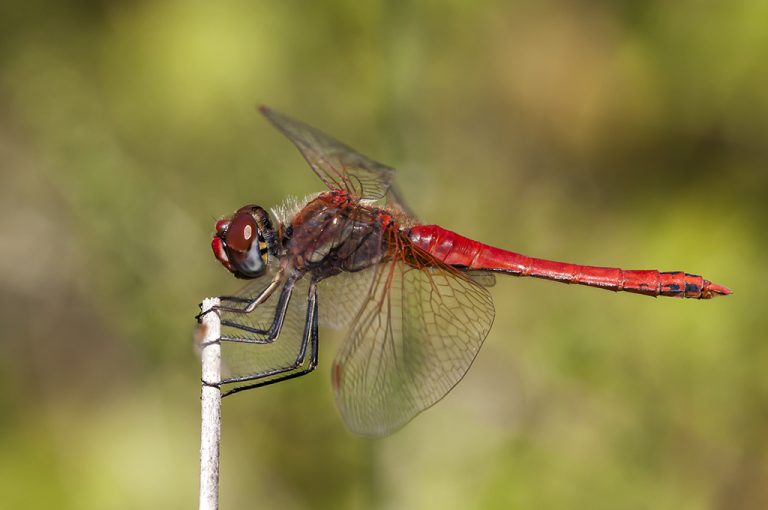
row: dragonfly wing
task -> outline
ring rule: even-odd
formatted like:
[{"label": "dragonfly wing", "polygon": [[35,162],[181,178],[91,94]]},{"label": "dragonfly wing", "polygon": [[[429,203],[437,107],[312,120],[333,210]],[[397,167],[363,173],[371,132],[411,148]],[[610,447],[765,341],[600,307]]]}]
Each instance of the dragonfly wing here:
[{"label": "dragonfly wing", "polygon": [[408,223],[415,224],[419,223],[418,217],[409,206],[402,196],[397,185],[392,183],[385,197],[385,203],[386,207],[399,211],[401,223]]},{"label": "dragonfly wing", "polygon": [[318,287],[319,326],[342,330],[349,328],[359,311],[363,303],[367,301],[370,290],[378,268],[376,266],[361,271],[349,273],[342,273],[320,281]]},{"label": "dragonfly wing", "polygon": [[317,129],[266,107],[261,107],[260,112],[295,145],[315,172],[330,189],[346,190],[358,198],[376,200],[383,198],[389,189],[394,176],[394,169],[373,160],[359,153],[350,147]]},{"label": "dragonfly wing", "polygon": [[494,309],[489,291],[455,269],[441,263],[416,247],[406,245],[403,251],[409,251],[402,259],[377,266],[372,285],[345,343],[337,355],[332,368],[332,380],[338,407],[348,427],[355,433],[371,436],[383,436],[399,429],[419,413],[441,399],[459,382],[471,365],[492,325]]},{"label": "dragonfly wing", "polygon": [[[219,311],[222,324],[222,340],[221,344],[222,360],[222,377],[229,390],[249,383],[239,382],[235,379],[244,379],[269,370],[289,366],[296,361],[303,340],[307,313],[309,288],[308,277],[294,282],[278,337],[269,343],[251,343],[247,341],[262,341],[267,335],[258,331],[269,330],[278,314],[278,304],[288,278],[283,278],[279,286],[264,303],[260,304],[250,313]],[[270,283],[274,274],[268,274],[251,282],[239,291],[236,296],[248,299],[252,299],[260,294]]]},{"label": "dragonfly wing", "polygon": [[489,272],[483,271],[476,271],[472,270],[464,273],[476,283],[484,287],[494,287],[496,283],[495,275]]}]

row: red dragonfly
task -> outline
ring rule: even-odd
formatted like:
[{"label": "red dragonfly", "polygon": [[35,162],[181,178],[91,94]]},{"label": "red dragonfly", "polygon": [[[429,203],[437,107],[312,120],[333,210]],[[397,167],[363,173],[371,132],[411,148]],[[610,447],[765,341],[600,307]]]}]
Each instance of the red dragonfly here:
[{"label": "red dragonfly", "polygon": [[305,375],[318,365],[318,324],[350,330],[331,367],[336,402],[347,426],[355,433],[377,437],[394,432],[447,394],[468,371],[491,327],[496,312],[488,288],[494,284],[496,274],[533,277],[643,295],[701,299],[730,294],[731,290],[689,273],[595,267],[537,259],[486,245],[435,225],[421,225],[393,187],[394,170],[367,157],[312,127],[262,106],[261,113],[295,145],[329,190],[269,211],[249,204],[217,222],[212,247],[216,258],[237,277],[252,281],[235,296],[223,296],[217,310],[222,320],[223,384],[229,394]]}]

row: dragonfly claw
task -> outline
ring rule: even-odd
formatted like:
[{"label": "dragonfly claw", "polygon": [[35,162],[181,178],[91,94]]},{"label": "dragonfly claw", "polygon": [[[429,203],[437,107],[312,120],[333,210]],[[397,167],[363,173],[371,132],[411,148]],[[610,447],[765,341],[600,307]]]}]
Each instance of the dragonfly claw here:
[{"label": "dragonfly claw", "polygon": [[212,383],[207,381],[203,379],[201,379],[201,382],[203,386],[211,387],[215,388],[220,389],[220,383]]}]

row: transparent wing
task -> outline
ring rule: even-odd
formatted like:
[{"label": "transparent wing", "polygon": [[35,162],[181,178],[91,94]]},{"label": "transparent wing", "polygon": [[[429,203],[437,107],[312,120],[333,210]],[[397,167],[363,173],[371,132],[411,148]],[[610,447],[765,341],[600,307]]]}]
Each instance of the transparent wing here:
[{"label": "transparent wing", "polygon": [[473,271],[466,271],[465,274],[476,283],[484,287],[494,287],[496,283],[495,275],[489,272],[471,270]]},{"label": "transparent wing", "polygon": [[352,431],[363,435],[380,436],[388,434],[403,426],[416,415],[442,398],[459,382],[471,365],[492,325],[495,310],[489,292],[471,279],[413,246],[405,245],[402,259],[377,266],[372,284],[345,343],[337,355],[332,368],[332,380],[338,407],[347,425]]},{"label": "transparent wing", "polygon": [[[219,312],[222,322],[222,338],[227,340],[221,342],[222,356],[222,379],[246,378],[265,371],[291,365],[296,359],[301,349],[307,313],[309,283],[306,277],[294,283],[287,307],[282,326],[277,337],[271,343],[246,343],[241,340],[262,340],[268,335],[258,332],[269,330],[278,314],[278,304],[285,285],[284,280],[266,301],[258,306],[251,313]],[[251,299],[260,294],[271,282],[275,272],[271,272],[251,282],[238,292],[236,296]],[[248,384],[247,382],[232,382],[227,384],[229,389]]]},{"label": "transparent wing", "polygon": [[419,223],[418,217],[403,198],[398,186],[394,183],[392,183],[385,197],[385,204],[388,209],[393,209],[399,213],[398,217],[401,223],[405,225],[410,224],[415,224]]},{"label": "transparent wing", "polygon": [[355,318],[366,299],[376,276],[376,267],[352,273],[341,273],[321,281],[318,286],[318,292],[319,322],[320,326],[336,329],[345,329],[349,327]]},{"label": "transparent wing", "polygon": [[345,190],[357,197],[363,199],[377,200],[386,197],[394,176],[394,169],[372,160],[339,141],[315,128],[265,107],[261,107],[260,112],[295,145],[315,172],[329,188]]}]

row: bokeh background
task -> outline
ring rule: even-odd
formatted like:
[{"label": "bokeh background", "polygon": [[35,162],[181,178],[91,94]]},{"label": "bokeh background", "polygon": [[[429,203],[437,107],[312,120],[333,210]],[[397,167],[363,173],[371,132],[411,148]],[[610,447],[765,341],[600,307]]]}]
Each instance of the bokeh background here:
[{"label": "bokeh background", "polygon": [[535,256],[592,264],[695,272],[734,289],[734,296],[709,302],[655,299],[522,279],[498,279],[496,324],[468,377],[444,400],[391,438],[373,441],[349,435],[334,409],[328,367],[341,336],[322,330],[321,368],[311,376],[224,400],[221,508],[405,509],[586,508],[724,509],[768,507],[768,324],[764,271],[768,241],[768,3],[761,0],[714,2],[623,1],[327,2],[33,0],[0,4],[0,492],[4,508],[112,509],[193,507],[197,504],[199,371],[191,334],[201,298],[234,290],[238,285],[213,258],[209,246],[214,219],[250,202],[267,206],[323,188],[295,150],[254,111],[263,102],[315,125],[397,169],[404,194],[420,217],[496,245]]}]

